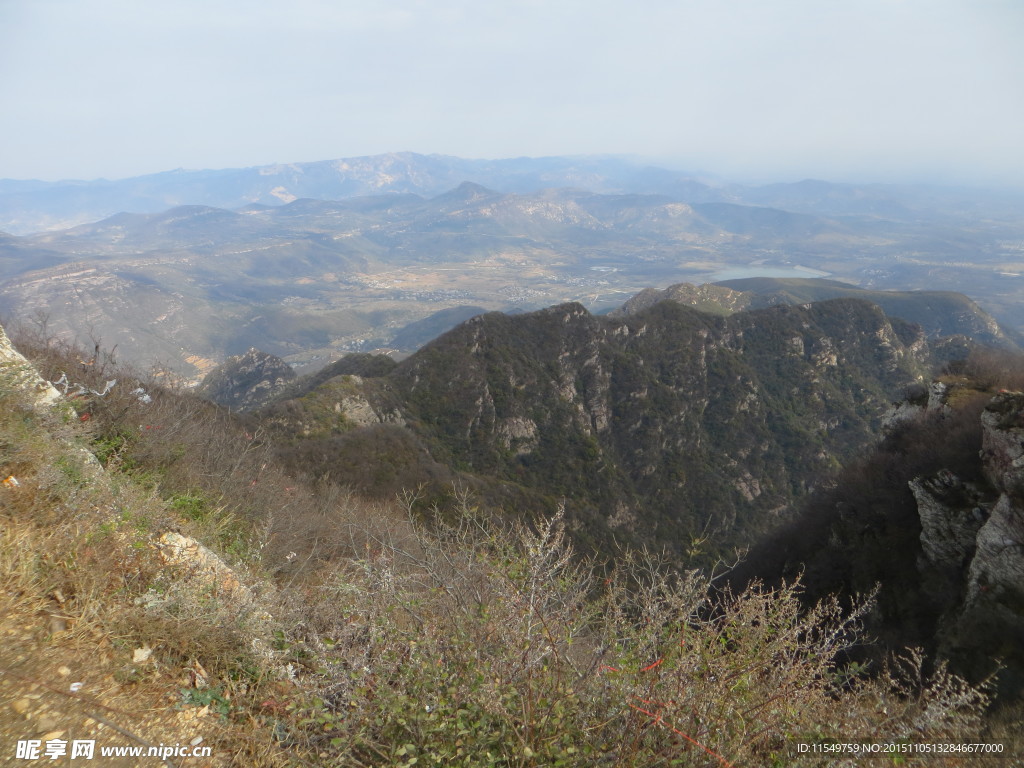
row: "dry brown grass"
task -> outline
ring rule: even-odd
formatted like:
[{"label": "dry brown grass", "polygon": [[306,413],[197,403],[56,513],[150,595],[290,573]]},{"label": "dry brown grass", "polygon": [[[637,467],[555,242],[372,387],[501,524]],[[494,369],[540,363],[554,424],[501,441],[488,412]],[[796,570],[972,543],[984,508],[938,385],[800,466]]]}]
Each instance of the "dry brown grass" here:
[{"label": "dry brown grass", "polygon": [[[266,757],[241,764],[283,766],[278,745],[252,728],[250,717],[228,718],[189,704],[183,691],[196,691],[195,665],[208,671],[206,685],[218,687],[227,696],[244,693],[244,686],[257,687],[264,670],[257,670],[250,682],[236,674],[240,661],[254,656],[245,643],[239,643],[232,607],[208,600],[185,621],[171,624],[139,604],[153,586],[170,577],[153,545],[155,533],[178,521],[153,491],[124,478],[102,472],[82,446],[93,436],[63,411],[35,412],[11,388],[0,386],[0,472],[18,483],[0,488],[0,734],[3,761],[12,760],[18,739],[97,739],[97,747],[186,743],[200,735],[213,750],[214,760],[190,764],[235,765],[235,755],[261,751]],[[153,649],[146,661],[135,660],[138,648]],[[141,765],[139,759],[111,760],[108,764]]]}]

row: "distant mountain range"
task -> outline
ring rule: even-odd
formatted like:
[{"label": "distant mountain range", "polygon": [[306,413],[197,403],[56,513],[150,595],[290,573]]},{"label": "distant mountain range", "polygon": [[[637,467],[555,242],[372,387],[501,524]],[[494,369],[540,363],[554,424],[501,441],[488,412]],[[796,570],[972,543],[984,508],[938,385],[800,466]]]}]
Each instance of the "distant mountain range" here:
[{"label": "distant mountain range", "polygon": [[201,205],[233,209],[249,205],[279,206],[301,198],[332,200],[387,194],[414,194],[433,198],[467,181],[505,192],[527,193],[550,187],[572,187],[602,193],[638,192],[664,194],[688,200],[718,200],[724,192],[714,192],[715,185],[678,172],[649,167],[610,157],[566,157],[471,160],[451,156],[396,153],[366,157],[222,170],[177,170],[120,180],[70,181],[51,182],[0,180],[0,229],[21,234],[97,220],[119,212],[152,213],[183,205]]},{"label": "distant mountain range", "polygon": [[277,206],[302,198],[333,200],[385,194],[411,194],[433,197],[468,181],[503,192],[528,193],[555,187],[582,189],[601,194],[656,194],[687,202],[731,202],[828,216],[848,215],[904,218],[932,210],[968,216],[995,210],[1012,213],[1024,198],[1024,190],[1016,192],[841,184],[810,180],[794,183],[749,187],[610,156],[547,157],[482,160],[404,152],[372,156],[221,170],[176,170],[118,180],[72,180],[55,182],[0,180],[0,230],[22,234],[98,220],[119,212],[152,213],[183,205],[201,205],[232,209],[254,204]]}]

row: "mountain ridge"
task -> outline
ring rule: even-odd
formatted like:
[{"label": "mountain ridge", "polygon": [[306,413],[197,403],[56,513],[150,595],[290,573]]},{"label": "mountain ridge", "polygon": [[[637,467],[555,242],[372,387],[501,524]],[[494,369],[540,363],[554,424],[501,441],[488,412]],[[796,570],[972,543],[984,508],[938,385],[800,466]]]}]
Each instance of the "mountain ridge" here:
[{"label": "mountain ridge", "polygon": [[1003,327],[974,301],[964,294],[950,291],[882,291],[866,289],[837,281],[817,278],[783,278],[757,277],[724,281],[697,286],[687,283],[677,284],[662,290],[648,289],[638,294],[610,315],[625,315],[641,310],[661,301],[674,301],[716,314],[724,314],[785,304],[801,304],[837,298],[858,298],[879,305],[888,317],[896,317],[921,325],[930,339],[954,336],[964,336],[978,343],[1018,351],[1024,338],[1018,333]]},{"label": "mountain ridge", "polygon": [[[899,391],[923,374],[929,353],[923,334],[914,326],[887,318],[876,305],[856,299],[838,299],[805,306],[781,306],[720,317],[666,301],[624,318],[597,317],[575,302],[517,316],[492,313],[476,316],[423,347],[384,376],[365,380],[339,376],[300,398],[271,406],[255,416],[286,440],[293,439],[304,470],[344,476],[357,442],[366,462],[373,452],[358,424],[371,424],[441,465],[451,467],[486,494],[519,493],[517,503],[539,512],[564,497],[576,536],[601,547],[617,536],[644,543],[689,541],[710,526],[725,549],[774,524],[792,501],[827,476],[834,462],[866,444]],[[353,482],[366,491],[366,472],[355,468]]]}]

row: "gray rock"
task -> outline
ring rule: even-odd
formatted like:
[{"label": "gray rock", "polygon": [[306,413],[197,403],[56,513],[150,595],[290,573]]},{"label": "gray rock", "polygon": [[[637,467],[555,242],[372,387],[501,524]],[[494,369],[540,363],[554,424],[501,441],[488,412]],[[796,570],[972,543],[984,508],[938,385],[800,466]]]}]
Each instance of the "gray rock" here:
[{"label": "gray rock", "polygon": [[[1011,501],[1009,496],[1002,494],[993,509],[991,516],[977,535],[976,554],[971,563],[966,601],[968,608],[983,602],[1019,604],[1024,594],[1024,509]],[[1018,620],[1024,621],[1024,616],[1018,616]]]},{"label": "gray rock", "polygon": [[977,536],[986,516],[981,505],[983,495],[975,486],[964,482],[952,472],[945,470],[930,478],[916,478],[908,483],[917,503],[922,527],[920,539],[926,558],[934,567],[960,569],[969,562],[975,551]]},{"label": "gray rock", "polygon": [[987,405],[981,416],[982,429],[982,458],[986,477],[998,490],[1019,497],[1024,496],[1024,393],[1005,392],[998,395]]}]

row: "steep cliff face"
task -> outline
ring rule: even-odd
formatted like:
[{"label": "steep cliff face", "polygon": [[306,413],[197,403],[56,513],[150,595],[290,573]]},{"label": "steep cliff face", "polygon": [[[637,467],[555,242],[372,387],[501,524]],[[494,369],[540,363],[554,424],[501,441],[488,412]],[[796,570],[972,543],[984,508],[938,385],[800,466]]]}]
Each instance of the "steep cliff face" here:
[{"label": "steep cliff face", "polygon": [[981,433],[980,470],[985,482],[970,482],[945,469],[930,477],[917,477],[909,483],[916,500],[922,524],[921,542],[927,562],[934,567],[962,569],[966,576],[966,606],[1004,596],[1017,600],[1024,597],[1024,518],[1021,506],[1024,488],[1024,395],[1017,393],[1001,393],[991,400],[980,415]]},{"label": "steep cliff face", "polygon": [[747,541],[785,515],[792,501],[820,482],[839,462],[874,440],[882,415],[897,391],[919,376],[928,351],[919,329],[890,322],[876,306],[852,299],[715,317],[668,301],[622,318],[596,317],[573,303],[522,316],[486,315],[474,318],[420,351],[366,392],[377,414],[397,411],[438,460],[472,474],[522,486],[548,499],[566,498],[578,530],[586,538],[632,540],[680,549],[713,530],[721,547]]},{"label": "steep cliff face", "polygon": [[948,470],[944,469],[931,477],[918,477],[908,483],[917,505],[921,526],[920,538],[924,557],[931,566],[941,569],[960,572],[975,556],[978,533],[991,511],[991,504],[985,500],[987,495],[976,483],[966,482]]},{"label": "steep cliff face", "polygon": [[[981,414],[982,439],[981,470],[988,487],[965,483],[947,471],[944,482],[954,493],[917,493],[922,522],[921,540],[926,560],[923,569],[936,568],[955,576],[960,597],[950,609],[940,633],[948,654],[983,654],[1001,658],[1011,667],[1008,671],[1011,685],[1024,686],[1024,507],[1024,393],[1002,393],[993,398]],[[935,480],[917,480],[919,486],[934,485]]]}]

